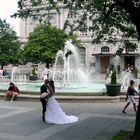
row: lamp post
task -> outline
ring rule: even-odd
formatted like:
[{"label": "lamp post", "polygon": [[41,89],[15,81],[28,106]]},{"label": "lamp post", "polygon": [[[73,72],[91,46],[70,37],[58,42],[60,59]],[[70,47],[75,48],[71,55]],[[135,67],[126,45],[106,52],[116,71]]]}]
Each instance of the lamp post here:
[{"label": "lamp post", "polygon": [[3,24],[3,23],[0,17],[0,26],[4,25]]},{"label": "lamp post", "polygon": [[[3,36],[3,32],[6,27],[5,25],[5,21],[2,21],[0,17],[0,41]],[[0,63],[0,67],[3,70],[3,65],[2,65],[2,62]],[[0,50],[0,53],[1,53],[1,50]],[[1,45],[0,47],[2,47]],[[1,49],[1,48],[0,48]]]},{"label": "lamp post", "polygon": [[2,30],[4,26],[4,24],[3,22],[0,17],[0,38],[2,34]]},{"label": "lamp post", "polygon": [[[0,39],[1,37],[2,33],[1,35],[1,30],[3,26],[3,22],[2,21],[0,17]],[[1,65],[0,63],[0,67],[1,69]]]},{"label": "lamp post", "polygon": [[3,28],[4,24],[3,21],[1,19],[0,17],[0,30],[2,26]]}]

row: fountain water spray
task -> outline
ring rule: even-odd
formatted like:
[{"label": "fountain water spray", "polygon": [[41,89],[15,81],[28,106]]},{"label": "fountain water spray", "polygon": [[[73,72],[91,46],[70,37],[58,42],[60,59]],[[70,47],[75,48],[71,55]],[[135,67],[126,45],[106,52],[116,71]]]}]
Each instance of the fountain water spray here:
[{"label": "fountain water spray", "polygon": [[80,65],[79,55],[76,47],[73,45],[71,40],[70,40],[65,43],[64,51],[60,50],[58,52],[56,56],[56,58],[54,66],[53,76],[52,76],[54,81],[58,81],[64,84],[64,85],[68,85],[72,83],[83,83],[88,82],[88,79],[86,74],[82,69]]},{"label": "fountain water spray", "polygon": [[10,78],[11,82],[22,82],[25,81],[23,82],[27,81],[27,79],[26,74],[21,73],[21,69],[18,67],[14,66],[11,73],[11,80]]}]

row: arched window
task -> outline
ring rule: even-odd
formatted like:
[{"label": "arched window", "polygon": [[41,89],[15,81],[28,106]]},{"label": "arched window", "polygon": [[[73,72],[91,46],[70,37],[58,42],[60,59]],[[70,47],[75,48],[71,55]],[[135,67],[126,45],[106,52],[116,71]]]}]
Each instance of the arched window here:
[{"label": "arched window", "polygon": [[110,51],[109,47],[105,46],[101,48],[101,52],[103,53],[104,52],[110,52]]}]

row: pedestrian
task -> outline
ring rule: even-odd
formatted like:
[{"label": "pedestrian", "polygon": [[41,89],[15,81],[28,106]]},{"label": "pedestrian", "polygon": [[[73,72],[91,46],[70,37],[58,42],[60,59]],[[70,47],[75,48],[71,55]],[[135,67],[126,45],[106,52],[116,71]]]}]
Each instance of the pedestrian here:
[{"label": "pedestrian", "polygon": [[106,70],[106,79],[105,77],[106,81],[109,76],[109,67],[107,67]]},{"label": "pedestrian", "polygon": [[120,75],[121,69],[121,67],[120,62],[117,66],[117,71]]},{"label": "pedestrian", "polygon": [[136,105],[134,97],[135,93],[139,94],[138,93],[135,89],[134,86],[134,81],[132,80],[130,80],[130,84],[127,90],[126,97],[127,104],[125,106],[122,111],[122,113],[126,114],[125,109],[126,111],[126,109],[130,104],[131,102],[133,105],[134,111],[137,112]]},{"label": "pedestrian", "polygon": [[140,94],[140,82],[138,85],[138,90]]}]

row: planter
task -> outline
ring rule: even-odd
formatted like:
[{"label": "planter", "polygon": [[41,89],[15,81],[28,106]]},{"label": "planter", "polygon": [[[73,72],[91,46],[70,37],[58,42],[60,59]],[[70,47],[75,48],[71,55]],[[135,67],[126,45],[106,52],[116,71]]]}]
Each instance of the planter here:
[{"label": "planter", "polygon": [[121,86],[121,84],[106,84],[107,95],[108,94],[110,96],[116,96],[120,94]]},{"label": "planter", "polygon": [[37,75],[32,75],[34,76],[29,76],[29,80],[35,81],[36,79],[37,81]]}]

